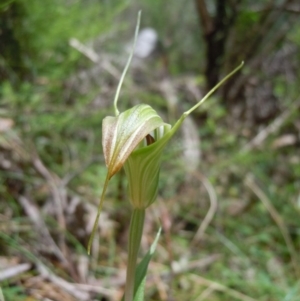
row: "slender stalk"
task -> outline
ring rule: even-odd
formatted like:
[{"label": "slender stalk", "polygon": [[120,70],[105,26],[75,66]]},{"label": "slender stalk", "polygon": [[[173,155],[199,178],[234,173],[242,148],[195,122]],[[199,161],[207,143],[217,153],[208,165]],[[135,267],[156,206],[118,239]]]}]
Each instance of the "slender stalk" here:
[{"label": "slender stalk", "polygon": [[134,292],[135,280],[135,273],[138,253],[140,246],[143,230],[145,215],[145,209],[134,209],[131,218],[129,237],[128,256],[128,260],[126,280],[125,289],[125,301],[133,301],[135,290]]},{"label": "slender stalk", "polygon": [[121,89],[124,79],[131,62],[133,56],[136,43],[138,35],[140,24],[141,14],[141,10],[140,12],[139,10],[138,15],[137,23],[135,31],[134,40],[131,52],[127,62],[120,79],[116,92],[114,100],[114,104],[115,114],[117,117],[119,114],[119,112],[117,107],[117,103]]},{"label": "slender stalk", "polygon": [[194,111],[197,108],[211,96],[212,94],[230,78],[243,67],[244,63],[243,61],[240,65],[227,75],[211,89],[199,102],[190,109],[183,114],[184,115],[188,115]]},{"label": "slender stalk", "polygon": [[108,172],[106,177],[102,192],[99,205],[98,204],[98,208],[95,222],[94,223],[93,229],[88,243],[88,255],[90,255],[91,249],[92,244],[96,230],[97,230],[99,221],[100,215],[102,208],[104,200],[106,190],[108,185],[109,179],[109,172]]}]

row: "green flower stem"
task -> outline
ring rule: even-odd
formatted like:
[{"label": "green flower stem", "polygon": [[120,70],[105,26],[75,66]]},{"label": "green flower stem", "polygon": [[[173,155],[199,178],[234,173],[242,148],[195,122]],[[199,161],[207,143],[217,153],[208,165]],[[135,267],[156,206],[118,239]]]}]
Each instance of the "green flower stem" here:
[{"label": "green flower stem", "polygon": [[90,255],[91,248],[95,233],[98,227],[100,215],[102,208],[104,200],[106,190],[108,185],[109,179],[109,173],[107,173],[107,174],[103,188],[101,196],[100,201],[97,212],[96,219],[94,223],[93,229],[89,240],[88,245],[87,252],[88,250],[88,255]]},{"label": "green flower stem", "polygon": [[195,105],[190,109],[183,114],[184,118],[191,113],[196,109],[204,102],[220,87],[230,78],[242,68],[244,64],[244,62],[243,61],[240,65],[227,75],[215,86]]},{"label": "green flower stem", "polygon": [[145,209],[141,209],[135,208],[133,211],[131,218],[129,237],[128,256],[128,260],[126,280],[125,289],[125,301],[133,301],[134,296],[135,276],[136,268],[138,253],[140,246],[143,230],[145,215]]},{"label": "green flower stem", "polygon": [[119,114],[118,108],[117,107],[117,103],[122,85],[126,74],[128,70],[133,56],[136,43],[138,35],[139,27],[140,27],[141,11],[139,11],[138,14],[137,24],[136,26],[134,40],[133,46],[129,57],[127,62],[120,79],[115,96],[114,103],[115,115],[118,116]]}]

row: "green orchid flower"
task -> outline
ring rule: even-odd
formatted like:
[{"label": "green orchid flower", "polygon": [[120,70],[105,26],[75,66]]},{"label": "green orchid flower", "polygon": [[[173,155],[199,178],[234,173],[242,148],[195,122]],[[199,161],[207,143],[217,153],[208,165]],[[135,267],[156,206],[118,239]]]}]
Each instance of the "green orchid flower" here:
[{"label": "green orchid flower", "polygon": [[[148,105],[144,104],[137,105],[121,113],[117,110],[117,102],[122,84],[133,55],[132,51],[126,65],[119,83],[114,101],[115,117],[108,116],[104,118],[102,125],[102,143],[104,156],[107,169],[107,174],[103,189],[93,230],[88,245],[88,253],[90,253],[91,245],[96,230],[97,230],[100,213],[102,208],[106,190],[110,179],[123,167],[128,181],[128,185],[129,199],[133,207],[133,212],[130,226],[127,277],[125,291],[125,301],[129,301],[133,300],[134,292],[134,276],[138,252],[142,234],[145,212],[146,208],[150,206],[156,199],[158,190],[159,178],[162,153],[169,141],[181,126],[187,116],[194,111],[217,90],[220,86],[243,66],[243,62],[211,90],[208,94],[189,110],[183,113],[177,122],[172,126],[164,122],[157,112],[153,108]],[[140,13],[139,13],[133,48],[134,48],[139,27]]]},{"label": "green orchid flower", "polygon": [[[242,68],[243,62],[214,87],[210,92],[188,111],[184,112],[180,118],[173,127],[169,124],[165,123],[155,110],[148,105],[144,104],[137,105],[120,114],[117,108],[117,103],[121,87],[133,55],[132,51],[122,75],[118,86],[114,102],[115,111],[116,117],[105,117],[102,124],[102,143],[105,161],[108,170],[98,209],[98,212],[88,247],[88,252],[90,252],[90,247],[98,222],[104,199],[105,194],[109,180],[124,166],[129,185],[129,193],[130,201],[134,208],[144,209],[151,205],[156,199],[159,179],[160,165],[162,152],[169,141],[179,128],[186,117],[194,111],[218,89],[225,81]],[[140,20],[140,12],[138,18],[138,23],[136,29],[133,50],[135,46]]]},{"label": "green orchid flower", "polygon": [[129,197],[133,208],[145,209],[155,201],[157,194],[162,153],[168,142],[180,127],[186,117],[195,110],[226,80],[242,67],[242,64],[227,76],[222,81],[191,109],[183,113],[180,118],[173,127],[170,124],[164,123],[159,114],[148,105],[143,104],[135,106],[116,117],[106,117],[103,121],[103,145],[105,161],[108,169],[108,174],[110,178],[123,167],[128,180],[129,188]]},{"label": "green orchid flower", "polygon": [[[137,105],[114,117],[108,117],[104,118],[102,126],[102,142],[105,161],[108,171],[102,194],[97,217],[93,231],[93,234],[96,229],[104,198],[105,192],[109,181],[123,166],[129,183],[129,197],[133,208],[145,209],[155,201],[157,194],[162,153],[168,142],[180,127],[186,117],[194,111],[208,98],[229,78],[243,66],[243,62],[236,69],[229,74],[221,81],[201,100],[193,107],[189,110],[183,113],[173,127],[169,124],[165,123],[155,110],[148,105],[144,104]],[[90,251],[90,243],[88,248]]]}]

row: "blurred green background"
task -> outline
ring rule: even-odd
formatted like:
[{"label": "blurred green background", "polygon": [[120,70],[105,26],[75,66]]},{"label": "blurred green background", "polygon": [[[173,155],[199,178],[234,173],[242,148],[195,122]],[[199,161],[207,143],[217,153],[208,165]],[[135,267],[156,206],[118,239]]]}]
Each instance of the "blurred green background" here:
[{"label": "blurred green background", "polygon": [[142,10],[141,30],[151,28],[157,35],[155,47],[146,58],[135,58],[124,84],[119,101],[120,111],[139,103],[147,103],[160,113],[166,122],[173,123],[182,113],[193,105],[224,76],[244,60],[245,67],[186,121],[183,127],[164,154],[158,201],[148,210],[141,253],[145,253],[154,238],[160,223],[164,230],[147,278],[146,300],[269,301],[300,301],[300,133],[299,65],[300,61],[300,4],[297,0],[255,2],[244,0],[185,1],[57,0],[1,0],[0,5],[0,284],[6,301],[67,300],[121,300],[126,266],[127,234],[131,209],[126,196],[126,180],[122,171],[115,176],[109,188],[91,258],[85,252],[106,172],[101,143],[101,124],[104,117],[113,114],[112,104],[117,85],[128,55],[133,36],[138,10]]}]

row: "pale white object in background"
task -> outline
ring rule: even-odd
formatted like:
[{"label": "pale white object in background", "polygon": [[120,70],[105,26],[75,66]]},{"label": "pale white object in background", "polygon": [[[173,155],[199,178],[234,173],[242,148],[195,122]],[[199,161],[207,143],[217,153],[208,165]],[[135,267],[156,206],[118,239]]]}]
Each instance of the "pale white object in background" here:
[{"label": "pale white object in background", "polygon": [[134,51],[134,55],[139,58],[143,59],[148,57],[152,54],[156,47],[158,40],[158,35],[156,31],[152,28],[145,28],[140,31],[140,32],[137,39],[136,46]]}]

